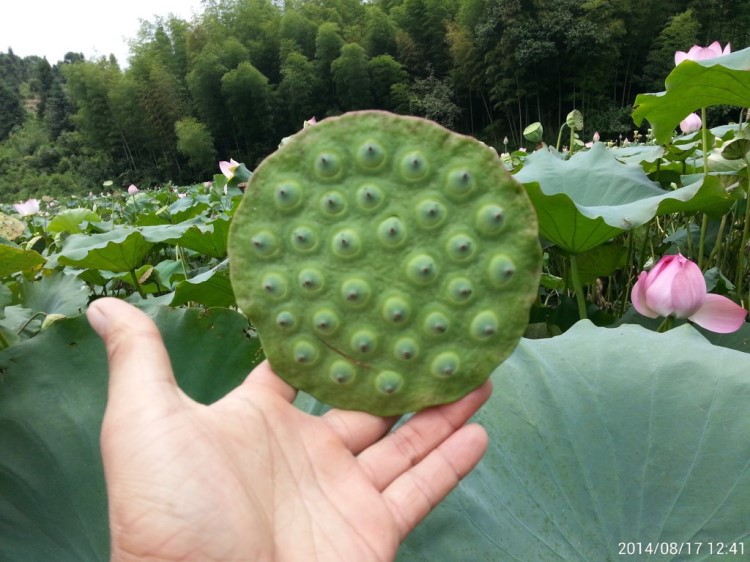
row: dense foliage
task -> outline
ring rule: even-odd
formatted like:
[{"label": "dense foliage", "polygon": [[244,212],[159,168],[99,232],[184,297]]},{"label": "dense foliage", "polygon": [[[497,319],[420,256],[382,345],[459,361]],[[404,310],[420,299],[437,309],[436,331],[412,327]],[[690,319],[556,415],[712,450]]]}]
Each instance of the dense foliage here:
[{"label": "dense foliage", "polygon": [[598,130],[604,139],[632,138],[631,104],[637,92],[663,90],[663,78],[673,66],[673,51],[718,39],[740,48],[749,43],[750,4],[737,0],[680,0],[612,3],[601,0],[379,0],[368,4],[357,0],[294,0],[282,4],[264,0],[205,0],[203,13],[190,22],[170,17],[144,23],[127,62],[110,59],[89,60],[70,52],[61,62],[0,52],[0,199],[8,202],[34,195],[99,192],[104,181],[113,180],[118,185],[155,185],[169,180],[184,183],[211,176],[217,157],[246,162],[251,168],[304,120],[361,108],[377,108],[426,116],[499,147],[506,136],[512,149],[523,144],[522,130],[531,122],[542,122],[550,142],[570,109],[577,108],[586,115],[584,138]]}]

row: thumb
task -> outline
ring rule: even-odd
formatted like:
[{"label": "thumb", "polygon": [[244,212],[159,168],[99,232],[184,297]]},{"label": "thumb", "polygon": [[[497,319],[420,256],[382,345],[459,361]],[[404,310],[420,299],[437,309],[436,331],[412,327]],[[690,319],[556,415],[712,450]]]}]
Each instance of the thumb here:
[{"label": "thumb", "polygon": [[182,398],[174,378],[169,357],[158,329],[152,320],[143,312],[122,300],[114,298],[103,298],[92,302],[87,311],[88,321],[104,342],[107,351],[109,367],[108,412],[125,414],[143,408],[155,410],[171,409]]}]

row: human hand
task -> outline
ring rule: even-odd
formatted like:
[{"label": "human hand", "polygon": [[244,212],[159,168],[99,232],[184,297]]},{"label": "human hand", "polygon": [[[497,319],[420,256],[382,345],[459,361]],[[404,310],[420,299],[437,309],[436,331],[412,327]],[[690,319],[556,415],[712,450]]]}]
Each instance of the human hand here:
[{"label": "human hand", "polygon": [[475,424],[463,425],[491,394],[489,382],[457,402],[421,411],[395,431],[390,431],[397,418],[383,418],[360,412],[332,410],[317,418],[292,407],[296,391],[272,372],[266,361],[257,367],[240,386],[209,407],[192,401],[176,385],[167,352],[155,324],[142,312],[118,299],[99,299],[88,308],[89,321],[105,342],[109,360],[109,396],[101,433],[101,447],[107,485],[113,561],[215,561],[264,560],[379,561],[392,559],[405,536],[438,504],[477,463],[487,448],[486,430]]}]

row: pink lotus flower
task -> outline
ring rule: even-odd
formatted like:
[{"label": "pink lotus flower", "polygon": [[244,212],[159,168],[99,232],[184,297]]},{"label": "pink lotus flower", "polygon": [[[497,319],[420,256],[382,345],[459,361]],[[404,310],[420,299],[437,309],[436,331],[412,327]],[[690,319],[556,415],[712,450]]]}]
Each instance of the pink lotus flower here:
[{"label": "pink lotus flower", "polygon": [[303,129],[304,129],[317,124],[317,121],[314,115],[311,119],[303,121]]},{"label": "pink lotus flower", "polygon": [[131,184],[128,188],[127,190],[129,195],[133,195],[137,194],[140,190],[133,184]]},{"label": "pink lotus flower", "polygon": [[229,181],[233,178],[236,171],[240,164],[233,159],[230,158],[230,161],[220,161],[219,166],[221,171],[227,178]]},{"label": "pink lotus flower", "polygon": [[701,129],[702,125],[702,121],[699,115],[692,113],[681,121],[679,125],[680,128],[683,133],[687,134],[695,132]]},{"label": "pink lotus flower", "polygon": [[595,132],[592,138],[593,142],[599,142],[600,140],[600,134],[597,132]]},{"label": "pink lotus flower", "polygon": [[22,216],[31,216],[39,213],[40,207],[39,200],[35,199],[30,199],[22,203],[14,204],[13,206],[16,211]]},{"label": "pink lotus flower", "polygon": [[678,254],[665,256],[648,272],[641,272],[631,292],[631,298],[634,308],[641,314],[649,318],[664,317],[686,318],[708,330],[719,333],[728,333],[736,331],[743,325],[747,311],[726,297],[708,293],[704,277],[699,267],[695,263]]},{"label": "pink lotus flower", "polygon": [[719,42],[717,40],[707,47],[703,47],[695,45],[687,52],[677,51],[674,58],[676,66],[685,60],[699,61],[700,60],[706,60],[726,55],[731,53],[731,46],[728,42],[723,51]]}]

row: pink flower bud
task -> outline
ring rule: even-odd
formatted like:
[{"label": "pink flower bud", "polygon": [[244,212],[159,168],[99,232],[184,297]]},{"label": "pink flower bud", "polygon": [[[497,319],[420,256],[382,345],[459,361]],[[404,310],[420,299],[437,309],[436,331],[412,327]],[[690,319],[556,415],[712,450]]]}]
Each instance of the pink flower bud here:
[{"label": "pink flower bud", "polygon": [[744,324],[747,311],[726,297],[707,293],[706,283],[700,268],[693,262],[679,254],[665,256],[648,272],[641,272],[631,292],[632,304],[639,313],[649,318],[664,317],[686,318],[708,330],[719,333],[727,333],[736,331]]},{"label": "pink flower bud", "polygon": [[686,134],[692,133],[700,130],[702,125],[702,121],[700,117],[696,113],[692,113],[681,121],[679,125],[682,132]]},{"label": "pink flower bud", "polygon": [[139,189],[133,184],[131,184],[128,188],[127,190],[129,195],[134,195],[138,193],[139,191]]},{"label": "pink flower bud", "polygon": [[597,132],[595,132],[592,138],[593,142],[599,142],[600,140],[600,134]]}]

